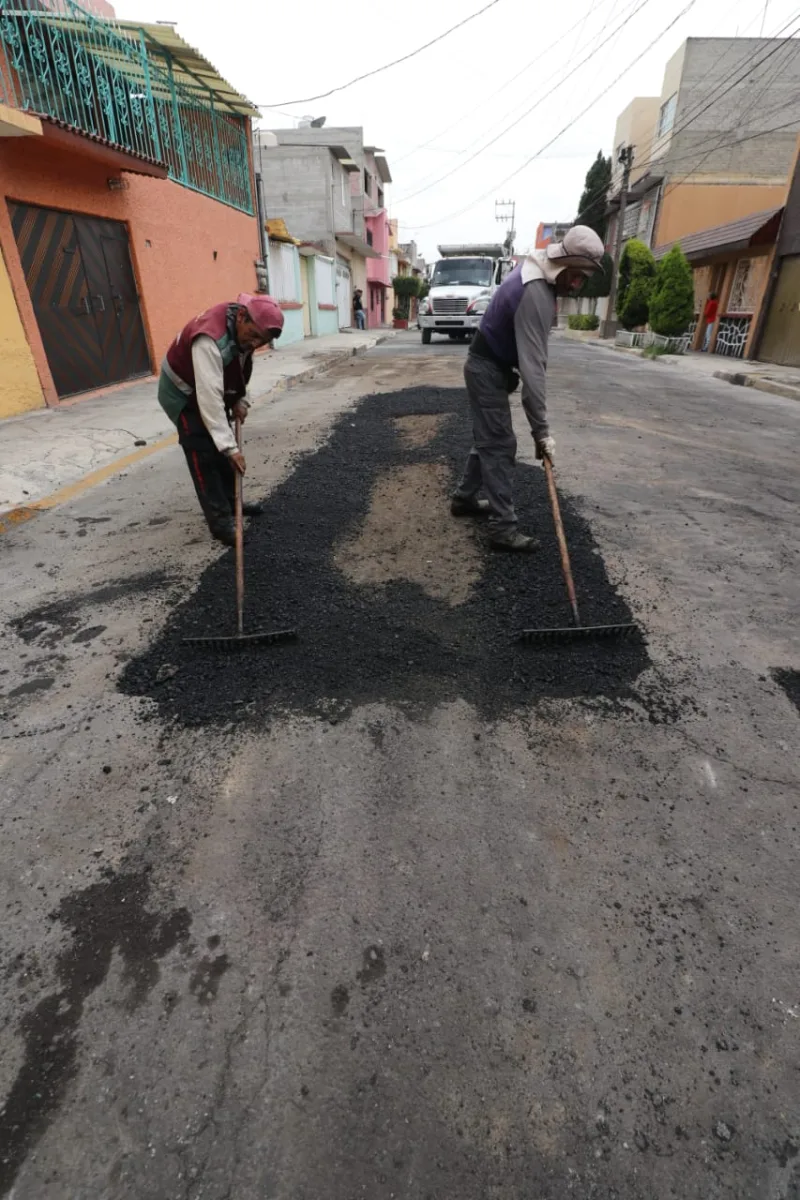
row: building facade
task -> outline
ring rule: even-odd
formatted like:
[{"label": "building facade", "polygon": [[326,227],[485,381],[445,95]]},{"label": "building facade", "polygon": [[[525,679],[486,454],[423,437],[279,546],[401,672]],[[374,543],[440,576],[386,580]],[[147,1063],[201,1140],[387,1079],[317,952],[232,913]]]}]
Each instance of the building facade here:
[{"label": "building facade", "polygon": [[350,327],[354,322],[351,296],[358,287],[362,292],[370,326],[380,323],[379,316],[386,308],[389,283],[389,234],[384,187],[391,179],[385,157],[376,147],[364,147],[362,127],[317,128],[302,126],[296,129],[278,129],[270,131],[279,144],[268,148],[263,134],[256,136],[256,168],[262,180],[263,206],[267,219],[281,216],[301,243],[317,247],[335,263],[335,301],[340,329]]},{"label": "building facade", "polygon": [[797,155],[781,224],[761,318],[757,327],[754,340],[754,356],[761,360],[791,367],[800,367],[800,138]]},{"label": "building facade", "polygon": [[800,43],[797,39],[735,38],[689,38],[666,65],[660,97],[637,97],[619,117],[615,132],[615,164],[609,208],[608,246],[616,244],[621,182],[618,151],[627,144],[635,146],[622,238],[637,237],[652,247],[670,244],[684,237],[782,206],[800,124]]},{"label": "building facade", "polygon": [[571,222],[543,222],[538,225],[535,240],[535,249],[544,249],[552,243],[559,242],[564,236],[573,223]]},{"label": "building facade", "polygon": [[15,368],[0,383],[0,416],[59,402],[62,398],[153,373],[180,324],[212,303],[255,287],[259,240],[254,200],[250,126],[254,108],[168,26],[142,26],[98,16],[69,0],[60,0],[54,12],[34,0],[20,0],[0,23],[0,304],[5,315],[3,339]]}]

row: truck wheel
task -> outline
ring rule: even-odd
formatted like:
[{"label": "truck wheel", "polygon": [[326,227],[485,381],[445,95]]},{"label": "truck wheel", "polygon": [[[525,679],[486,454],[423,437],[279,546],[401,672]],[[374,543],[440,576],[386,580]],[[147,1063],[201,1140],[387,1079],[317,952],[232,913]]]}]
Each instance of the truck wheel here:
[{"label": "truck wheel", "polygon": [[431,343],[432,330],[428,329],[422,329],[422,336],[421,340],[423,345],[427,345]]}]

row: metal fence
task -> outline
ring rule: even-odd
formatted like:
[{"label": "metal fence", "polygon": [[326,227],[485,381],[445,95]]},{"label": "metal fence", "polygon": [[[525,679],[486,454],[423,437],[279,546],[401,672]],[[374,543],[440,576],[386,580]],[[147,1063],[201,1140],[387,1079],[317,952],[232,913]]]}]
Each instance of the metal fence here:
[{"label": "metal fence", "polygon": [[148,46],[143,31],[123,27],[93,15],[72,0],[59,0],[57,12],[44,7],[43,0],[19,0],[0,4],[0,93],[7,104],[52,119],[166,166],[172,180],[248,213],[253,212],[246,120],[217,112],[211,90],[202,101],[174,78],[172,60],[166,51],[156,53]]}]

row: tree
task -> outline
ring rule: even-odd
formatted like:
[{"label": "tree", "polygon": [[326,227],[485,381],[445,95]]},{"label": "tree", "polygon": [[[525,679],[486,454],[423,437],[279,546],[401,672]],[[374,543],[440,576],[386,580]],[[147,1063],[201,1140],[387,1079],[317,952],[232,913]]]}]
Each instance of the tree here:
[{"label": "tree", "polygon": [[625,244],[620,261],[616,307],[617,313],[620,323],[627,331],[647,323],[649,314],[649,302],[656,274],[656,265],[652,253],[644,243],[637,239],[631,239]]},{"label": "tree", "polygon": [[419,295],[420,285],[420,278],[410,275],[404,275],[394,277],[392,284],[397,302],[397,307],[392,311],[398,319],[409,319],[411,297]]},{"label": "tree", "polygon": [[589,226],[604,240],[607,226],[606,210],[607,202],[607,194],[610,186],[612,173],[612,162],[610,157],[605,158],[600,150],[588,171],[585,180],[584,188],[579,205],[577,223]]},{"label": "tree", "polygon": [[649,305],[649,324],[655,333],[670,337],[678,337],[685,333],[694,315],[694,292],[692,268],[679,245],[675,244],[659,263]]}]

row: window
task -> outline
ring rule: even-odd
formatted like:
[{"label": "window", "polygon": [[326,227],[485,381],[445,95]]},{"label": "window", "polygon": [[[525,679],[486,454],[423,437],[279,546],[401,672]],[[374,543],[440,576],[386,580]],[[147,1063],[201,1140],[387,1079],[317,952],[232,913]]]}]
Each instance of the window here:
[{"label": "window", "polygon": [[384,194],[382,189],[378,188],[377,193],[377,203],[379,208],[384,208]]},{"label": "window", "polygon": [[346,189],[347,177],[346,172],[342,170],[340,175],[341,185],[341,199],[343,207],[348,208],[348,197]]},{"label": "window", "polygon": [[371,196],[371,178],[369,172],[364,168],[364,191],[367,196]]},{"label": "window", "polygon": [[269,259],[270,291],[273,298],[279,301],[292,302],[299,301],[297,278],[294,264],[298,253],[293,245],[269,240]]},{"label": "window", "polygon": [[327,305],[331,306],[335,304],[334,291],[333,271],[334,263],[332,259],[322,256],[315,256],[315,284],[317,305]]},{"label": "window", "polygon": [[366,234],[366,241],[369,246],[373,246],[373,232],[371,229],[367,229]]},{"label": "window", "polygon": [[672,129],[675,119],[677,103],[677,93],[674,93],[660,108],[657,132],[657,137],[662,137]]},{"label": "window", "polygon": [[623,238],[635,237],[638,233],[641,207],[641,201],[630,205],[626,208],[623,225]]},{"label": "window", "polygon": [[753,313],[756,309],[758,297],[761,290],[766,272],[767,259],[764,255],[753,258],[747,257],[738,259],[726,309],[726,313]]}]

